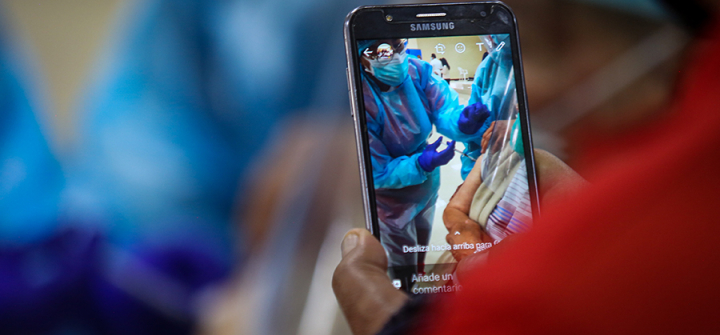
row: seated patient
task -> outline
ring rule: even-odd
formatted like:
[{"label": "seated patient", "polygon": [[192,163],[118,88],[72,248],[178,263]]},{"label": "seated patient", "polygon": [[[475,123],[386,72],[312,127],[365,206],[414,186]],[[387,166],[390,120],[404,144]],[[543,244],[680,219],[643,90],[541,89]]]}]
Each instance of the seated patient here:
[{"label": "seated patient", "polygon": [[[455,235],[458,231],[454,221],[444,221],[449,233],[446,238],[450,244],[489,242],[499,241],[512,234],[527,231],[532,225],[532,212],[529,196],[526,168],[518,119],[494,121],[483,136],[482,152],[462,187],[458,191],[462,189],[472,193],[467,209],[471,223],[479,228],[468,230],[474,233],[470,235]],[[464,250],[452,253],[456,261],[460,261],[464,256],[477,250]],[[448,205],[445,211],[457,210],[457,206]],[[453,197],[451,203],[457,205],[457,198]],[[482,233],[486,238],[479,237],[476,233]]]}]

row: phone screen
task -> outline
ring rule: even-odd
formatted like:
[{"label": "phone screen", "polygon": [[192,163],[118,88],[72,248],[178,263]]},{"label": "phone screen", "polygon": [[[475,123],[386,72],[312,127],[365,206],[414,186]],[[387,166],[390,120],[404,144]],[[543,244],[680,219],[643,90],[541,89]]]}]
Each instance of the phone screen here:
[{"label": "phone screen", "polygon": [[[510,34],[357,40],[358,68],[361,79],[360,111],[364,110],[364,116],[370,160],[369,187],[373,189],[375,208],[374,229],[387,253],[389,264],[388,272],[397,288],[416,294],[454,292],[461,289],[455,278],[454,270],[457,262],[473,254],[490,248],[509,235],[526,231],[532,227],[533,215],[528,180],[527,152],[523,135]],[[445,210],[453,210],[457,206],[469,206],[468,216],[472,221],[461,222],[443,221]],[[466,179],[480,182],[461,203],[453,196]]]}]

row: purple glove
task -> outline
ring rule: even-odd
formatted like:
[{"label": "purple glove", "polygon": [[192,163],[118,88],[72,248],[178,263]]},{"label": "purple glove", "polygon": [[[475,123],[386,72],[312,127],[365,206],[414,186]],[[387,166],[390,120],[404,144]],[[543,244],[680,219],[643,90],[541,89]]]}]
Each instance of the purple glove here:
[{"label": "purple glove", "polygon": [[448,147],[440,152],[436,151],[444,137],[440,136],[434,143],[428,145],[420,155],[418,158],[418,163],[423,170],[427,172],[432,172],[436,167],[447,164],[454,156],[455,141],[447,141]]},{"label": "purple glove", "polygon": [[466,134],[471,135],[476,133],[482,126],[486,119],[490,116],[490,112],[486,106],[482,102],[478,102],[464,108],[464,110],[462,111],[458,121],[458,127],[460,131]]}]

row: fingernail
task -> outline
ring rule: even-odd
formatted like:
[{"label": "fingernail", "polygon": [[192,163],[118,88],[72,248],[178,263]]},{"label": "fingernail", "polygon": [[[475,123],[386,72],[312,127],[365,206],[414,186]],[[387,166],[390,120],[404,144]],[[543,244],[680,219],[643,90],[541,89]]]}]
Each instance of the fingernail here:
[{"label": "fingernail", "polygon": [[342,242],[341,247],[342,255],[343,257],[357,246],[358,242],[358,235],[354,233],[350,233],[345,236],[345,237]]}]

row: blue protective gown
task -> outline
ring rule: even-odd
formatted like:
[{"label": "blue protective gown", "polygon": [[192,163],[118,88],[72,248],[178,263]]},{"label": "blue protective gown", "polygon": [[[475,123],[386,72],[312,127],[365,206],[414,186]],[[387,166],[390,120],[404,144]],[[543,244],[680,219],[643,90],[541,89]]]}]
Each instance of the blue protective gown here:
[{"label": "blue protective gown", "polygon": [[[491,114],[485,121],[478,132],[481,135],[476,137],[473,140],[466,142],[466,148],[465,153],[476,160],[481,154],[481,148],[480,143],[482,139],[482,134],[488,129],[492,122],[503,118],[502,108],[508,100],[506,98],[506,90],[508,95],[512,94],[516,94],[514,78],[510,78],[510,74],[513,68],[512,57],[509,35],[503,39],[497,39],[498,43],[505,42],[505,46],[499,50],[492,50],[484,60],[477,67],[472,86],[471,96],[469,100],[468,105],[481,102],[487,106]],[[465,156],[461,157],[462,165],[461,175],[464,180],[476,163]]]},{"label": "blue protective gown", "polygon": [[432,66],[427,62],[409,57],[409,74],[401,85],[383,93],[374,81],[363,74],[362,80],[374,182],[379,219],[384,223],[399,228],[403,227],[425,208],[434,204],[440,183],[439,169],[427,173],[418,164],[418,157],[427,145],[427,139],[434,125],[441,134],[457,141],[470,141],[476,134],[468,135],[459,131],[457,123],[463,108],[459,103],[458,94],[441,78],[432,74]]},{"label": "blue protective gown", "polygon": [[28,58],[11,40],[4,30],[0,26],[0,251],[9,246],[32,245],[48,238],[58,227],[59,204],[65,179],[59,164],[47,143],[42,125],[42,114],[38,107],[40,94],[29,67]]},{"label": "blue protective gown", "polygon": [[[361,4],[358,0],[337,1],[317,0],[290,1],[268,0],[260,2],[247,0],[148,0],[133,4],[126,14],[123,30],[117,34],[78,111],[83,120],[78,128],[77,164],[70,169],[69,180],[75,214],[97,218],[110,230],[108,234],[117,243],[130,245],[139,240],[163,243],[171,236],[182,235],[214,245],[218,256],[229,266],[236,263],[231,258],[238,249],[237,227],[243,228],[232,217],[234,205],[253,196],[244,191],[246,174],[273,137],[282,138],[283,133],[275,130],[284,118],[308,114],[312,111],[331,113],[347,105],[344,73],[330,70],[344,65],[342,34],[333,34],[334,18]],[[302,51],[329,48],[321,65],[308,67],[315,57]]]}]

